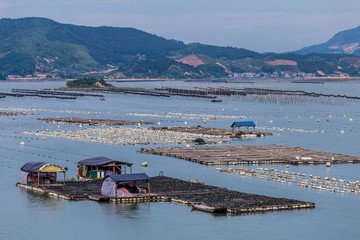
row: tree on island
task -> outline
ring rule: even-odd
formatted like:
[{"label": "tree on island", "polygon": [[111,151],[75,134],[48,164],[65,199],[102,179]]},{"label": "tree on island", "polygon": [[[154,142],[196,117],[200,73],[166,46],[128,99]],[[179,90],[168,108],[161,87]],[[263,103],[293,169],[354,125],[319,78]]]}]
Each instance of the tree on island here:
[{"label": "tree on island", "polygon": [[6,78],[4,74],[0,72],[0,80],[6,80]]},{"label": "tree on island", "polygon": [[72,88],[101,88],[110,87],[114,87],[113,85],[105,82],[104,79],[100,79],[93,77],[85,77],[83,78],[82,78],[67,82],[67,87]]}]

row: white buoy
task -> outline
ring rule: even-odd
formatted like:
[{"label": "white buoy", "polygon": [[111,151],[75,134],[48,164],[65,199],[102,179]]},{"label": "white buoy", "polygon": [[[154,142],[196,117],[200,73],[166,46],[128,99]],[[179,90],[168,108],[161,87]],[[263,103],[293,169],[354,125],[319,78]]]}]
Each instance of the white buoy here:
[{"label": "white buoy", "polygon": [[24,146],[25,144],[25,142],[23,141],[19,143],[21,144],[19,145]]},{"label": "white buoy", "polygon": [[341,130],[340,133],[343,134],[344,134],[344,130]]}]

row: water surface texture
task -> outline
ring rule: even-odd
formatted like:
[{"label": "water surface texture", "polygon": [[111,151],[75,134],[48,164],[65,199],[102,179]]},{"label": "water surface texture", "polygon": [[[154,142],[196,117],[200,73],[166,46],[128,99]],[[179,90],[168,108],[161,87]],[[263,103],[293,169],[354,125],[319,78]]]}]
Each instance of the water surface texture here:
[{"label": "water surface texture", "polygon": [[[142,120],[162,120],[160,126],[190,126],[198,125],[222,128],[229,128],[233,121],[241,119],[228,116],[242,116],[256,122],[257,126],[277,134],[269,137],[243,140],[232,140],[231,145],[259,145],[278,144],[360,156],[360,100],[314,99],[280,100],[275,97],[222,97],[223,103],[212,103],[207,99],[176,97],[166,98],[119,94],[105,94],[106,101],[90,97],[81,97],[75,100],[44,99],[31,97],[19,98],[7,97],[0,100],[0,111],[23,111],[39,113],[39,115],[15,116],[0,116],[0,239],[131,239],[317,239],[358,239],[360,232],[360,194],[341,194],[298,187],[294,184],[284,184],[219,172],[215,168],[168,157],[137,153],[142,145],[128,146],[93,143],[57,138],[48,138],[43,142],[40,137],[15,133],[22,131],[80,129],[75,125],[60,125],[38,121],[37,117],[71,117],[106,118],[137,121]],[[154,203],[126,204],[99,203],[90,201],[67,201],[32,193],[14,186],[19,180],[20,166],[29,161],[44,161],[69,167],[67,176],[76,176],[76,162],[92,156],[102,156],[134,163],[134,172],[145,172],[150,176],[157,176],[161,170],[168,176],[185,180],[196,179],[205,183],[240,191],[315,202],[317,208],[308,210],[275,212],[263,214],[236,216],[216,216],[196,211],[191,211],[191,207],[166,202]],[[218,87],[222,86],[235,88],[252,87],[293,90],[360,96],[360,82],[313,84],[298,84],[272,81],[247,84],[165,82],[141,83],[114,83],[119,86],[154,88],[152,87]],[[289,171],[300,172],[325,177],[341,178],[354,181],[359,180],[360,164],[321,166],[290,166]],[[36,89],[53,88],[65,86],[64,82],[18,83],[0,83],[0,92],[10,92],[12,88],[27,88]],[[284,170],[284,165],[251,166],[248,168],[269,167]],[[140,167],[143,161],[148,162],[149,168]],[[145,147],[155,147],[167,145],[148,145]],[[216,115],[216,120],[207,115]],[[19,145],[21,141],[25,142],[24,146]]]}]

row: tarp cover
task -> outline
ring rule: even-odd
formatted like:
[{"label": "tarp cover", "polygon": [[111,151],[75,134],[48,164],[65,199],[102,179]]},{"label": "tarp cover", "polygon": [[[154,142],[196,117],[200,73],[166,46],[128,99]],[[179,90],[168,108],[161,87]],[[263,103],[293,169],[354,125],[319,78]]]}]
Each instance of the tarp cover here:
[{"label": "tarp cover", "polygon": [[140,181],[145,181],[149,182],[150,180],[149,176],[147,174],[143,173],[136,173],[132,174],[124,174],[118,175],[120,174],[114,175],[109,175],[108,178],[110,178],[116,182],[117,183],[123,182]]},{"label": "tarp cover", "polygon": [[237,122],[234,122],[231,127],[256,127],[255,123],[252,121],[241,121]]},{"label": "tarp cover", "polygon": [[42,162],[29,162],[27,163],[21,167],[21,171],[27,172],[29,173],[33,173],[37,172],[40,168],[47,164],[48,163]]},{"label": "tarp cover", "polygon": [[133,165],[130,163],[118,161],[113,160],[106,157],[92,157],[94,158],[90,158],[79,161],[78,163],[85,165],[92,166],[98,166],[105,165],[111,163],[121,164],[126,165]]}]

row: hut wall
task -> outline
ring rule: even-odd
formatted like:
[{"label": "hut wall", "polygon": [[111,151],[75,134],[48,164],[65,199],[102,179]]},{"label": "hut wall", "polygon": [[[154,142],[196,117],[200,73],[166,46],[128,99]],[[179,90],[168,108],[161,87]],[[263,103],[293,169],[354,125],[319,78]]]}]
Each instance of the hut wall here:
[{"label": "hut wall", "polygon": [[115,181],[111,180],[113,179],[108,178],[104,180],[101,190],[101,194],[105,196],[111,197],[115,197],[115,193],[116,185]]},{"label": "hut wall", "polygon": [[28,178],[29,174],[28,172],[20,171],[20,183],[23,184],[28,185]]},{"label": "hut wall", "polygon": [[116,197],[117,196],[118,197],[131,197],[135,195],[131,193],[124,187],[122,187],[123,188],[119,188],[117,191]]}]

